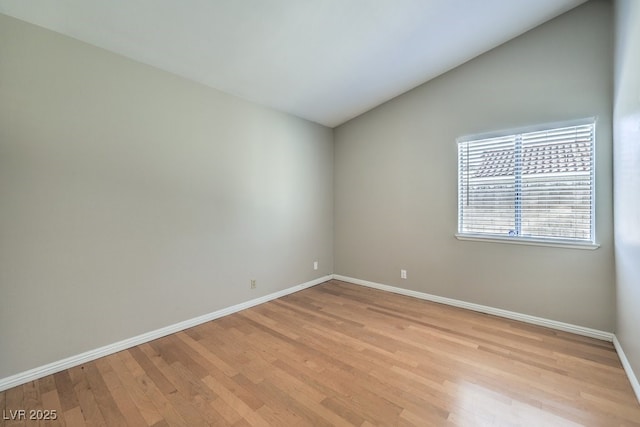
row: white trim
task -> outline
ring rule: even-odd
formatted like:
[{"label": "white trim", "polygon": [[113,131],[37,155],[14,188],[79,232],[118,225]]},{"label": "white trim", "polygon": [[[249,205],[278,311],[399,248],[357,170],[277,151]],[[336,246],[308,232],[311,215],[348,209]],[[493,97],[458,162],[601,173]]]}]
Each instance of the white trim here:
[{"label": "white trim", "polygon": [[587,250],[593,250],[597,249],[601,246],[596,243],[587,242],[554,240],[540,239],[530,239],[519,237],[510,237],[490,236],[471,234],[456,233],[455,236],[458,240],[483,242],[500,243],[514,244],[563,248]]},{"label": "white trim", "polygon": [[613,343],[621,362],[627,376],[638,401],[640,402],[640,383],[633,370],[624,352],[620,342],[614,334]]},{"label": "white trim", "polygon": [[627,359],[617,338],[611,333],[542,318],[481,305],[400,288],[345,276],[332,274],[239,304],[146,333],[35,368],[4,378],[0,380],[0,392],[26,383],[91,361],[165,336],[231,314],[334,279],[385,291],[489,314],[586,336],[612,342],[616,350],[634,391],[640,402],[640,384]]},{"label": "white trim", "polygon": [[334,279],[381,290],[457,307],[519,321],[585,336],[611,342],[613,341],[614,337],[613,333],[598,330],[571,324],[524,314],[463,301],[396,287],[334,274]]},{"label": "white trim", "polygon": [[254,299],[171,325],[130,338],[92,350],[35,368],[4,378],[0,379],[0,392],[29,382],[111,354],[163,337],[206,322],[238,312],[246,309],[322,283],[332,279],[332,275],[327,275],[314,280]]}]

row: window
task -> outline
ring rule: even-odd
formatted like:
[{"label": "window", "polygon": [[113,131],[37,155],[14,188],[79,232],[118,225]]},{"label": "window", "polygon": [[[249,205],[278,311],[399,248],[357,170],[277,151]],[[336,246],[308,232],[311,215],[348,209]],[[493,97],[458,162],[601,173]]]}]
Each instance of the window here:
[{"label": "window", "polygon": [[595,248],[594,225],[594,120],[544,129],[498,136],[465,138],[458,141],[458,239],[489,239],[519,243],[538,243],[565,246],[583,245]]}]

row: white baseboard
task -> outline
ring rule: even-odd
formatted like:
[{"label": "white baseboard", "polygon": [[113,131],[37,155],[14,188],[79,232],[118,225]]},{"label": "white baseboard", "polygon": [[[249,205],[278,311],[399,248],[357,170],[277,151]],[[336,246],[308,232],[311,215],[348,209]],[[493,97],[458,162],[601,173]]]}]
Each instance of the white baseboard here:
[{"label": "white baseboard", "polygon": [[354,284],[421,299],[476,311],[523,322],[590,337],[610,342],[613,342],[616,351],[620,359],[625,372],[629,380],[633,390],[640,403],[640,383],[629,362],[617,337],[612,333],[561,322],[528,315],[491,307],[433,295],[368,281],[334,274],[332,278]]},{"label": "white baseboard", "polygon": [[178,332],[209,321],[214,320],[281,297],[319,284],[332,279],[331,274],[311,281],[254,299],[210,313],[165,327],[130,338],[92,350],[10,376],[0,379],[0,392],[26,383],[105,356]]},{"label": "white baseboard", "polygon": [[339,275],[329,275],[308,282],[207,314],[181,322],[70,357],[4,378],[0,379],[0,392],[26,383],[91,361],[189,328],[281,297],[334,279],[381,290],[489,314],[586,336],[613,342],[635,393],[640,402],[640,385],[616,337],[611,333],[551,320],[495,308],[429,294]]},{"label": "white baseboard", "polygon": [[614,334],[613,343],[620,359],[623,367],[638,401],[640,402],[640,383],[633,370],[626,356],[620,343]]},{"label": "white baseboard", "polygon": [[381,290],[430,301],[467,309],[519,321],[594,338],[610,342],[614,340],[613,333],[598,330],[571,324],[524,314],[463,301],[396,287],[334,274],[334,279]]}]

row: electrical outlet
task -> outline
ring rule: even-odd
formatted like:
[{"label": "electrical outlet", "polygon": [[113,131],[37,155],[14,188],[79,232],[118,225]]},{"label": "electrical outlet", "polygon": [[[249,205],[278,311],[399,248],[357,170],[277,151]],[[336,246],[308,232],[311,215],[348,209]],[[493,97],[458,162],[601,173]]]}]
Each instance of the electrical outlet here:
[{"label": "electrical outlet", "polygon": [[313,266],[314,270],[318,270],[318,261],[314,261]]},{"label": "electrical outlet", "polygon": [[407,270],[401,269],[400,274],[401,279],[407,279]]},{"label": "electrical outlet", "polygon": [[250,282],[250,287],[251,289],[255,289],[256,287],[256,280],[254,279],[253,278]]}]

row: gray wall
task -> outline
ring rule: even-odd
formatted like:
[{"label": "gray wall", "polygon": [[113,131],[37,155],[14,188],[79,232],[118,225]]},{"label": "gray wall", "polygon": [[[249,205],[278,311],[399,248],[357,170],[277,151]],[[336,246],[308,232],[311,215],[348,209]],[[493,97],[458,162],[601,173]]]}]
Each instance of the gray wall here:
[{"label": "gray wall", "polygon": [[616,4],[616,46],[614,102],[614,170],[615,250],[617,286],[617,312],[616,335],[635,373],[636,377],[640,377],[640,3],[635,0],[619,0]]},{"label": "gray wall", "polygon": [[[608,331],[614,330],[614,271],[612,229],[612,143],[611,139],[612,13],[610,2],[592,1],[533,30],[335,129],[335,273],[347,276]],[[465,135],[592,116],[597,116],[597,238],[602,247],[595,251],[459,241],[454,236],[457,227],[456,138]],[[400,280],[400,268],[408,269],[408,279]]]},{"label": "gray wall", "polygon": [[[0,378],[254,298],[332,273],[333,130],[261,107],[0,14]],[[257,290],[249,290],[250,279],[257,279]],[[312,261],[319,260],[321,269],[314,271]]]}]

